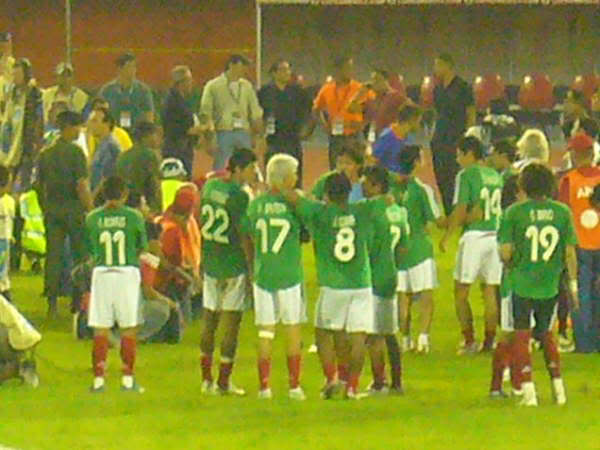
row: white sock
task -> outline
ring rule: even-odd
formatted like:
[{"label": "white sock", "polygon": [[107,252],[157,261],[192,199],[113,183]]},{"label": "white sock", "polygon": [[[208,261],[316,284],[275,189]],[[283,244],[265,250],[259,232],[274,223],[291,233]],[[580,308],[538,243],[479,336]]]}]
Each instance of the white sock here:
[{"label": "white sock", "polygon": [[98,389],[104,386],[105,383],[104,378],[105,377],[95,377],[93,383],[93,385],[94,389]]},{"label": "white sock", "polygon": [[130,389],[133,387],[133,376],[129,375],[123,375],[122,378],[122,384],[125,388]]},{"label": "white sock", "polygon": [[428,344],[429,342],[429,335],[426,333],[421,333],[419,336],[419,342]]}]

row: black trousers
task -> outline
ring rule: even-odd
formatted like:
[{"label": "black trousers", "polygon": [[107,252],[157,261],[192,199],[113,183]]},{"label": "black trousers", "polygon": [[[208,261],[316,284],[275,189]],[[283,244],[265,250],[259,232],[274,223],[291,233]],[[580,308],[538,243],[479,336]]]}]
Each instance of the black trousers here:
[{"label": "black trousers", "polygon": [[431,148],[433,163],[433,167],[436,179],[441,195],[446,217],[451,213],[454,193],[456,176],[459,170],[459,166],[456,160],[456,147],[453,145],[442,145],[431,142]]},{"label": "black trousers", "polygon": [[272,156],[279,153],[283,153],[292,156],[298,160],[298,179],[296,187],[301,189],[303,178],[303,152],[300,140],[297,138],[293,137],[291,138],[285,138],[269,139],[267,145],[267,150],[265,156],[265,168]]}]

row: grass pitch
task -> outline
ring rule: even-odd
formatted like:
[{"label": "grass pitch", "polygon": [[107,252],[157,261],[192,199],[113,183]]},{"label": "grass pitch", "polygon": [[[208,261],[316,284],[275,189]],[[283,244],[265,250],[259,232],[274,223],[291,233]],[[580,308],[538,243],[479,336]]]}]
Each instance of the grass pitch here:
[{"label": "grass pitch", "polygon": [[[56,325],[44,326],[45,302],[39,295],[42,288],[42,278],[25,275],[14,275],[14,296],[21,311],[42,331],[44,338],[39,347],[41,387],[34,391],[13,381],[0,386],[0,445],[22,449],[262,449],[439,449],[446,448],[469,449],[600,449],[597,433],[600,426],[600,388],[598,355],[568,355],[563,357],[563,374],[567,388],[568,404],[563,408],[552,405],[549,382],[540,353],[535,355],[534,364],[540,404],[537,409],[518,408],[513,400],[490,401],[487,396],[491,361],[488,355],[458,357],[455,353],[460,336],[454,313],[451,278],[455,246],[446,255],[437,255],[442,287],[435,294],[436,307],[432,335],[432,352],[429,356],[404,355],[405,396],[369,399],[353,402],[341,400],[322,401],[318,395],[323,379],[316,355],[304,354],[302,382],[309,399],[301,404],[287,399],[287,373],[282,338],[276,340],[272,377],[274,397],[272,401],[257,401],[256,334],[251,311],[244,318],[233,381],[248,390],[247,398],[204,397],[200,393],[199,351],[200,323],[195,323],[187,328],[183,342],[178,345],[143,345],[138,348],[137,370],[139,382],[148,389],[144,395],[126,394],[119,391],[120,362],[116,351],[110,351],[106,394],[91,396],[90,342],[73,341],[66,303],[61,304],[62,319]],[[314,264],[309,246],[305,250],[305,265],[311,314],[316,294]],[[481,300],[475,289],[472,298],[479,335],[483,328]],[[306,324],[304,332],[305,349],[312,341],[312,325]],[[371,379],[368,360],[360,383],[364,388]]]}]

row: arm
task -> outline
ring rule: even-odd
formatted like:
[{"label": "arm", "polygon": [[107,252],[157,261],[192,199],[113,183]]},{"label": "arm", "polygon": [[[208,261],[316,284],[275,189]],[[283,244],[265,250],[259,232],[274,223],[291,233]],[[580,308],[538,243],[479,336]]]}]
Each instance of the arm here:
[{"label": "arm", "polygon": [[80,178],[77,182],[76,190],[77,190],[78,197],[85,210],[89,212],[93,209],[93,199],[92,194],[90,190],[89,184],[89,180],[86,178]]},{"label": "arm", "polygon": [[146,285],[142,283],[142,289],[144,297],[149,300],[154,300],[162,302],[168,305],[170,309],[175,309],[178,305],[168,297],[162,294],[156,290],[151,286]]},{"label": "arm", "polygon": [[500,256],[504,264],[507,265],[509,264],[512,258],[513,251],[513,247],[512,243],[504,243],[500,245]]},{"label": "arm", "polygon": [[446,230],[439,244],[440,252],[445,253],[447,245],[447,241],[454,231],[455,229],[464,224],[467,216],[467,205],[463,203],[458,203],[454,208],[449,218]]},{"label": "arm", "polygon": [[567,245],[565,251],[565,259],[567,268],[567,272],[569,277],[569,289],[572,295],[573,307],[575,310],[579,310],[579,302],[578,289],[577,278],[578,268],[577,261],[576,250],[574,245]]},{"label": "arm", "polygon": [[367,82],[361,86],[361,88],[357,92],[352,98],[349,104],[348,103],[347,111],[352,114],[359,114],[363,112],[363,108],[364,100],[365,96],[369,93],[370,86]]}]

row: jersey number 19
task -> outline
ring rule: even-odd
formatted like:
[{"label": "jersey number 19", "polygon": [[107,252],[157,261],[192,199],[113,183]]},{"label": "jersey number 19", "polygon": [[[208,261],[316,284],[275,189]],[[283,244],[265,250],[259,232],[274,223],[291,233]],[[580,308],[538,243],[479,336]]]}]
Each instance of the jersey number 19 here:
[{"label": "jersey number 19", "polygon": [[543,250],[542,257],[543,261],[549,261],[551,258],[555,250],[559,240],[559,232],[554,226],[548,225],[545,226],[540,229],[536,225],[532,225],[527,228],[525,237],[531,240],[531,249],[530,260],[536,263],[539,259],[539,251],[540,245]]}]

